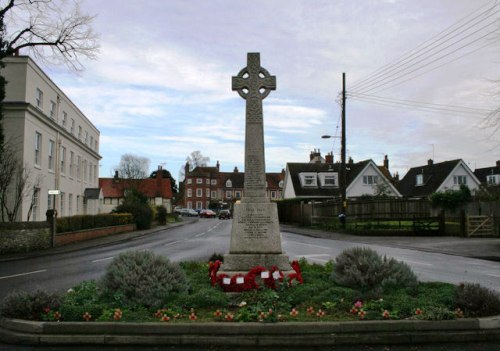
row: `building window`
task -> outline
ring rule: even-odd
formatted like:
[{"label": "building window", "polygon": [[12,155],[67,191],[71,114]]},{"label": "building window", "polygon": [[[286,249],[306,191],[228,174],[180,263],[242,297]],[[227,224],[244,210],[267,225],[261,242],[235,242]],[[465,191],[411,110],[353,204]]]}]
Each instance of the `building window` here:
[{"label": "building window", "polygon": [[60,213],[58,214],[61,218],[62,217],[64,216],[65,206],[65,194],[66,193],[62,192],[60,194]]},{"label": "building window", "polygon": [[35,158],[34,162],[36,166],[41,166],[41,159],[40,154],[41,156],[42,135],[40,133],[36,132],[35,139]]},{"label": "building window", "polygon": [[196,184],[202,184],[203,183],[203,179],[201,178],[196,178]]},{"label": "building window", "polygon": [[39,208],[39,204],[40,198],[39,200],[40,192],[40,188],[34,188],[33,193],[33,208],[32,206],[33,221],[37,221],[38,217]]},{"label": "building window", "polygon": [[53,209],[53,201],[52,201],[55,196],[56,195],[48,195],[47,200],[47,209]]},{"label": "building window", "polygon": [[91,162],[89,162],[89,177],[88,179],[91,184],[93,181],[93,166]]},{"label": "building window", "polygon": [[61,146],[60,166],[60,170],[61,174],[65,174],[66,170],[66,148],[63,146]]},{"label": "building window", "polygon": [[211,198],[214,199],[218,196],[216,194],[218,193],[215,191],[211,191]]},{"label": "building window", "polygon": [[81,156],[77,156],[76,171],[76,176],[79,181],[81,178]]},{"label": "building window", "polygon": [[416,186],[422,186],[423,184],[423,174],[417,174],[416,177]]},{"label": "building window", "polygon": [[467,183],[467,177],[464,175],[458,175],[460,176],[455,176],[453,177],[455,186],[456,185],[466,185]]},{"label": "building window", "polygon": [[277,192],[275,191],[271,191],[271,199],[276,199],[277,197]]},{"label": "building window", "polygon": [[215,179],[211,179],[211,185],[216,185],[217,184],[217,180]]},{"label": "building window", "polygon": [[231,186],[232,188],[232,182],[229,178],[226,182],[226,187],[230,188]]},{"label": "building window", "polygon": [[74,177],[74,152],[72,151],[70,151],[69,169],[69,171],[70,177]]},{"label": "building window", "polygon": [[36,107],[38,107],[40,109],[44,108],[43,107],[43,92],[39,89],[37,87],[36,92]]},{"label": "building window", "polygon": [[87,178],[88,173],[87,160],[84,160],[83,163],[83,180],[86,181],[88,180],[88,176]]},{"label": "building window", "polygon": [[187,197],[192,197],[192,190],[193,189],[189,188],[187,190]]},{"label": "building window", "polygon": [[81,196],[77,195],[76,200],[76,214],[79,214],[80,212],[80,204],[81,206],[80,201],[81,203],[80,198],[80,197]]},{"label": "building window", "polygon": [[279,185],[278,183],[279,188],[283,188],[284,184],[283,180],[280,180]]},{"label": "building window", "polygon": [[192,184],[192,179],[190,178],[187,179],[187,184]]},{"label": "building window", "polygon": [[497,180],[497,175],[488,175],[487,178],[487,184],[490,185],[496,185],[498,183]]},{"label": "building window", "polygon": [[81,140],[82,138],[82,128],[80,125],[78,128],[78,139]]},{"label": "building window", "polygon": [[72,207],[73,198],[73,194],[68,194],[68,216],[71,216],[73,214],[72,211],[73,205]]},{"label": "building window", "polygon": [[192,209],[192,202],[190,201],[187,202],[187,207],[188,209]]},{"label": "building window", "polygon": [[236,199],[240,199],[241,197],[241,191],[235,191],[235,197]]},{"label": "building window", "polygon": [[210,183],[210,179],[207,178],[205,182],[208,186]]},{"label": "building window", "polygon": [[226,197],[227,199],[231,199],[232,197],[232,191],[226,191]]},{"label": "building window", "polygon": [[338,174],[335,172],[328,172],[324,173],[319,173],[319,178],[321,186],[326,187],[333,187],[337,186],[337,182]]},{"label": "building window", "polygon": [[73,135],[74,135],[75,125],[75,120],[73,119],[71,119],[70,133]]},{"label": "building window", "polygon": [[203,195],[203,189],[199,188],[197,188],[196,191],[196,197],[202,197]]},{"label": "building window", "polygon": [[93,136],[90,136],[90,146],[91,148],[94,147],[94,141]]},{"label": "building window", "polygon": [[210,196],[210,189],[207,188],[206,191],[206,197],[209,198]]},{"label": "building window", "polygon": [[317,187],[317,174],[315,173],[300,173],[299,178],[300,176],[300,180],[302,187]]},{"label": "building window", "polygon": [[54,170],[54,166],[55,148],[55,143],[53,140],[49,140],[48,151],[48,169],[50,170]]},{"label": "building window", "polygon": [[95,177],[94,181],[97,185],[98,181],[98,178],[97,165],[92,166],[94,167],[94,179]]},{"label": "building window", "polygon": [[201,201],[197,201],[196,204],[196,208],[198,209],[202,209],[203,207],[203,205]]},{"label": "building window", "polygon": [[67,114],[64,110],[63,113],[62,120],[61,124],[62,122],[62,126],[65,130],[67,127]]},{"label": "building window", "polygon": [[94,143],[95,146],[94,147],[95,151],[98,151],[98,143],[97,138]]},{"label": "building window", "polygon": [[368,175],[367,176],[363,176],[363,184],[366,185],[374,185],[378,183],[378,176]]},{"label": "building window", "polygon": [[87,131],[85,131],[85,137],[84,142],[86,146],[88,143],[88,138],[89,136]]},{"label": "building window", "polygon": [[56,104],[55,102],[51,100],[50,103],[50,109],[49,114],[50,118],[55,119],[56,115]]}]

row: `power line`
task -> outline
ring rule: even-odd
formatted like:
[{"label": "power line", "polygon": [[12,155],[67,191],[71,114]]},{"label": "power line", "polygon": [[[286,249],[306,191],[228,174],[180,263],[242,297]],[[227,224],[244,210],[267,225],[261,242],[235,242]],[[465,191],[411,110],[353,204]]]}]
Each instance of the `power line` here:
[{"label": "power line", "polygon": [[[494,2],[494,6],[490,6],[491,2],[463,18],[437,35],[401,56],[393,62],[388,64],[377,70],[364,79],[361,80],[352,85],[352,91],[357,89],[364,90],[362,87],[370,86],[378,82],[373,83],[373,81],[378,79],[381,75],[387,75],[387,72],[391,72],[400,67],[405,65],[405,61],[409,60],[406,65],[428,52],[440,47],[445,43],[477,25],[492,16],[498,13],[500,11],[492,12],[492,10],[499,5],[496,0]],[[493,22],[470,34],[456,41],[453,45],[458,43],[496,22]],[[459,24],[480,10],[486,6],[489,8],[461,25]],[[480,17],[481,19],[454,35],[444,41],[444,39]],[[444,48],[429,56],[431,57],[444,50]],[[452,30],[451,29],[458,25],[460,26]],[[393,75],[401,71],[400,70],[393,74]],[[486,13],[487,17],[483,17]],[[441,34],[446,33],[445,36]],[[443,41],[442,44],[438,42]],[[422,46],[423,48],[419,51]],[[447,48],[451,46],[450,44]]]}]

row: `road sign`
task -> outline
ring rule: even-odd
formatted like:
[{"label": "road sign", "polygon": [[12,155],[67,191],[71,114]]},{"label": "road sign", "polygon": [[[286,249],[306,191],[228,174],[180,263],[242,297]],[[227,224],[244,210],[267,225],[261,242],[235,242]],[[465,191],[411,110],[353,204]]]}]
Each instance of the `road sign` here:
[{"label": "road sign", "polygon": [[51,195],[60,195],[60,190],[48,190],[48,194]]}]

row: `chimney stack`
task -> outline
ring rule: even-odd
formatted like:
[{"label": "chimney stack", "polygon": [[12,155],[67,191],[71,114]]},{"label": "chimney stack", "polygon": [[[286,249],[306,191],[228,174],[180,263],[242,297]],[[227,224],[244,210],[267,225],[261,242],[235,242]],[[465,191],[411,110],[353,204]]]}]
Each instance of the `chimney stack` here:
[{"label": "chimney stack", "polygon": [[334,157],[332,152],[328,153],[325,157],[325,163],[328,164],[333,164],[334,162]]},{"label": "chimney stack", "polygon": [[428,166],[432,166],[433,165],[433,161],[434,160],[430,159],[428,161]]},{"label": "chimney stack", "polygon": [[218,159],[216,165],[217,171],[220,171],[220,164]]},{"label": "chimney stack", "polygon": [[239,171],[237,167],[235,166],[233,171],[234,173],[238,173]]},{"label": "chimney stack", "polygon": [[500,167],[500,160],[497,160],[496,163],[496,167]]},{"label": "chimney stack", "polygon": [[389,162],[388,155],[385,155],[384,160],[383,166],[388,170],[389,170]]}]

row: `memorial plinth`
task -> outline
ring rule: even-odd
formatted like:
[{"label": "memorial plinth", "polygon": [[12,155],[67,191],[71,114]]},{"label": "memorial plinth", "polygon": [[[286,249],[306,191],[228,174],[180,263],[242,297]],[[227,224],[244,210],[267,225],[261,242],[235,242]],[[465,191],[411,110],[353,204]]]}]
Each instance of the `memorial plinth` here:
[{"label": "memorial plinth", "polygon": [[247,67],[243,68],[232,80],[232,87],[246,102],[245,149],[245,168],[244,191],[241,203],[234,205],[230,247],[229,254],[224,256],[224,262],[219,273],[230,275],[245,273],[257,266],[269,268],[276,266],[280,271],[293,272],[287,256],[282,251],[277,207],[276,203],[270,202],[266,195],[266,181],[262,101],[271,91],[276,89],[276,78],[260,66],[260,53],[248,53],[247,60]]}]

